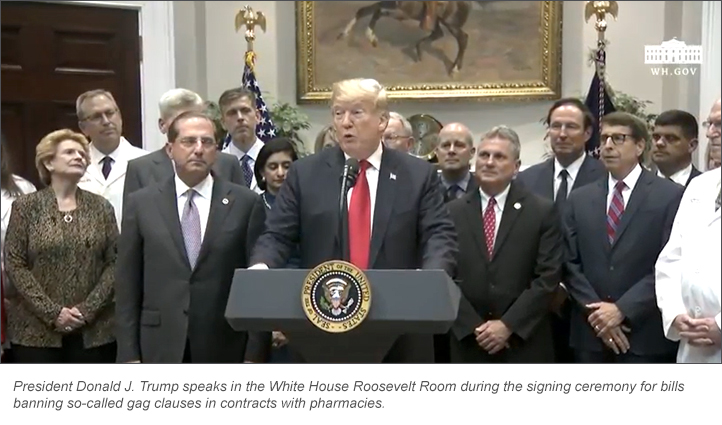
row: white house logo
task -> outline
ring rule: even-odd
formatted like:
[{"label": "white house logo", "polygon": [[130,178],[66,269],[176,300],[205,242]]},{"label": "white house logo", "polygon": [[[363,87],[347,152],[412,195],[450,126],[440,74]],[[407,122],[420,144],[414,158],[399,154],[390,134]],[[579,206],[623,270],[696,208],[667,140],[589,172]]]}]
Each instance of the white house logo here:
[{"label": "white house logo", "polygon": [[702,46],[696,45],[688,45],[684,42],[674,38],[671,40],[663,42],[659,45],[645,45],[645,64],[652,64],[663,65],[661,64],[673,65],[702,64],[703,58]]}]

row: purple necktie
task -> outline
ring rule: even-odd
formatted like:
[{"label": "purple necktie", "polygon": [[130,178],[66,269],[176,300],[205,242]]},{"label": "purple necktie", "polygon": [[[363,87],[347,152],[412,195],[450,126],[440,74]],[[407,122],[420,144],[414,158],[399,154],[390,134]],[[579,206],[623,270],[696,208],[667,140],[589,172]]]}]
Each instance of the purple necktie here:
[{"label": "purple necktie", "polygon": [[201,229],[199,213],[193,199],[196,192],[194,189],[190,189],[186,192],[187,198],[182,215],[181,224],[186,251],[187,256],[191,269],[195,268],[201,245]]}]

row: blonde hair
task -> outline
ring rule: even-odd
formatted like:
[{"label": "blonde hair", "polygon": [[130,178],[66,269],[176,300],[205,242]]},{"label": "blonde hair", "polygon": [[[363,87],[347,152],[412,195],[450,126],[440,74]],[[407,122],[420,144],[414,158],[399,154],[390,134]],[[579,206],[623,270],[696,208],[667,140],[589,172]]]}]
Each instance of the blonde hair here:
[{"label": "blonde hair", "polygon": [[323,149],[325,141],[326,135],[330,134],[331,138],[337,143],[339,142],[336,138],[335,131],[332,125],[328,125],[321,130],[317,135],[314,146],[314,153],[318,153]]},{"label": "blonde hair", "polygon": [[104,89],[97,89],[93,90],[87,91],[78,96],[76,103],[76,113],[77,119],[82,120],[85,118],[82,114],[82,106],[85,101],[99,96],[103,96],[107,97],[115,104],[117,109],[117,103],[112,94],[108,91]]},{"label": "blonde hair", "polygon": [[340,81],[333,84],[331,100],[344,102],[362,99],[367,99],[372,101],[376,110],[388,113],[388,100],[385,88],[377,81],[373,79],[355,78],[357,79],[349,79]]},{"label": "blonde hair", "polygon": [[83,148],[85,154],[86,162],[89,157],[89,142],[85,136],[69,129],[61,129],[50,133],[41,139],[36,148],[35,164],[42,182],[46,185],[51,184],[51,173],[44,164],[53,159],[57,153],[57,146],[64,141],[70,140],[79,143]]}]

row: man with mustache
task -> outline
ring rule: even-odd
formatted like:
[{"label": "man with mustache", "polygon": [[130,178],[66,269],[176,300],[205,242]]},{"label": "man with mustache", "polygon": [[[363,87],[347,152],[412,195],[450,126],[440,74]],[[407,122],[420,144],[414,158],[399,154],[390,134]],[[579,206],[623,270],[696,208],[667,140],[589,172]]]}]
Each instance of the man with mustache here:
[{"label": "man with mustache", "polygon": [[234,332],[224,317],[229,292],[235,269],[247,267],[250,250],[263,227],[265,209],[260,197],[245,187],[214,177],[210,171],[218,156],[214,125],[210,118],[201,112],[187,111],[178,116],[169,126],[167,149],[175,168],[175,174],[159,184],[149,186],[130,194],[119,241],[116,269],[116,310],[118,362],[170,363],[243,363],[247,342],[247,332]]},{"label": "man with mustache", "polygon": [[680,110],[669,110],[663,112],[656,118],[652,135],[652,147],[651,151],[652,159],[658,170],[657,175],[670,180],[685,187],[696,177],[702,173],[692,164],[692,155],[698,145],[698,136],[699,126],[696,118],[688,112]]},{"label": "man with mustache", "polygon": [[253,170],[258,155],[264,143],[256,136],[256,127],[261,117],[257,109],[255,94],[246,88],[235,88],[226,91],[219,97],[219,106],[221,111],[223,127],[228,133],[229,143],[224,147],[223,152],[233,155],[240,161],[246,187],[258,193],[263,192],[258,186]]},{"label": "man with mustache", "polygon": [[566,232],[568,287],[573,300],[570,329],[570,342],[579,363],[659,363],[674,362],[677,348],[675,343],[666,339],[662,329],[662,321],[655,297],[655,263],[668,239],[684,187],[645,170],[640,163],[649,135],[646,124],[631,114],[616,111],[603,117],[600,135],[601,157],[609,176],[570,193],[565,209],[564,226]]},{"label": "man with mustache", "polygon": [[78,187],[104,197],[110,202],[114,209],[119,227],[122,219],[123,195],[127,169],[129,161],[146,155],[148,152],[132,145],[122,136],[123,127],[122,114],[112,94],[106,90],[98,89],[83,93],[76,100],[76,112],[79,128],[90,141],[90,160],[85,174],[78,183]]}]

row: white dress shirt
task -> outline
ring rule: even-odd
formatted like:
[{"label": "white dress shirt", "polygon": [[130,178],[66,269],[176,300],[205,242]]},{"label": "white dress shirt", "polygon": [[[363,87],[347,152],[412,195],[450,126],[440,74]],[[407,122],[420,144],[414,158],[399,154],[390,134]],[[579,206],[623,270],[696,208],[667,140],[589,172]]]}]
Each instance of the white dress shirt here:
[{"label": "white dress shirt", "polygon": [[569,195],[577,178],[580,169],[586,157],[586,152],[567,167],[563,167],[556,158],[554,161],[554,191],[553,196],[556,201],[556,196],[562,181],[561,174],[562,170],[566,169],[568,174],[567,181],[567,196]]},{"label": "white dress shirt", "polygon": [[[214,181],[210,173],[206,178],[193,188],[197,192],[194,197],[193,201],[199,213],[201,232],[201,243],[203,240],[207,225],[209,215]],[[179,219],[182,221],[183,212],[187,201],[189,188],[176,174],[175,179],[177,198],[177,204]]]},{"label": "white dress shirt", "polygon": [[[372,155],[366,159],[370,166],[366,169],[365,173],[369,188],[370,198],[371,203],[370,207],[371,221],[370,235],[373,231],[373,220],[376,202],[376,195],[378,186],[380,169],[383,150],[383,144],[379,143],[377,150]],[[351,188],[348,193],[347,198],[347,205],[350,209],[350,204],[354,188]],[[346,161],[350,158],[347,154],[344,154]]]},{"label": "white dress shirt", "polygon": [[[501,192],[498,195],[494,196],[496,203],[494,210],[495,210],[495,222],[494,239],[494,243],[495,243],[499,228],[500,222],[501,221],[505,203],[510,189],[510,185],[506,185],[508,186]],[[481,195],[481,199],[482,217],[485,212],[488,204],[491,197],[485,193],[482,189],[479,189]]]},{"label": "white dress shirt", "polygon": [[[632,192],[642,172],[641,166],[638,163],[633,169],[623,180],[626,186],[622,192],[623,201],[625,210],[627,206]],[[608,180],[607,210],[609,209],[618,180],[614,179],[610,173]]]},{"label": "white dress shirt", "polygon": [[[692,171],[692,165],[691,162],[688,166],[681,170],[668,177],[669,179],[678,184],[682,186],[686,186],[688,180],[691,175]],[[662,172],[658,170],[657,173],[658,177],[667,178]]]},{"label": "white dress shirt", "polygon": [[238,159],[242,166],[243,157],[247,155],[250,157],[248,164],[253,174],[250,189],[259,194],[263,191],[258,186],[255,175],[253,172],[257,158],[264,144],[258,137],[247,153],[241,150],[231,141],[226,148],[221,151],[233,155]]}]

